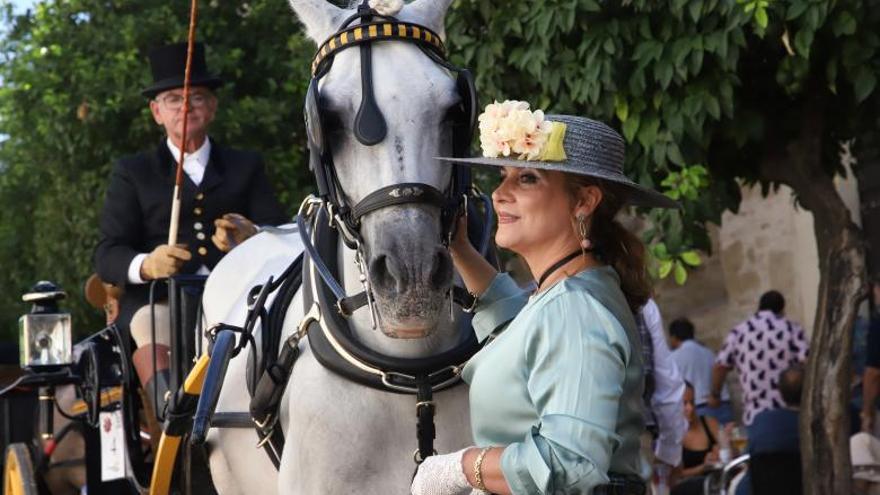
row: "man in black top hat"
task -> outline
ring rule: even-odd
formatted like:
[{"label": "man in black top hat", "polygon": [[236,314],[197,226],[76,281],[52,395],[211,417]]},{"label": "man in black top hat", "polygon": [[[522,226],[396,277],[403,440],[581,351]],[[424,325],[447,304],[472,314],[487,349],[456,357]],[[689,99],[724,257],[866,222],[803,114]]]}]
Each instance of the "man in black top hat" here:
[{"label": "man in black top hat", "polygon": [[[230,249],[259,231],[259,225],[278,225],[289,220],[278,202],[265,174],[262,159],[258,153],[231,149],[208,139],[208,128],[215,115],[218,101],[212,91],[222,84],[221,79],[207,72],[203,45],[196,44],[193,54],[186,143],[182,142],[184,76],[187,44],[179,43],[154,50],[149,56],[154,82],[141,93],[150,99],[149,104],[155,122],[163,127],[167,136],[156,148],[118,160],[113,170],[101,217],[100,240],[95,252],[96,270],[101,279],[123,290],[119,303],[118,325],[128,325],[138,348],[132,359],[147,393],[157,392],[159,408],[167,390],[169,361],[170,317],[166,303],[160,303],[152,312],[149,307],[150,281],[182,273],[208,273]],[[185,151],[178,245],[167,245],[176,167],[181,147]],[[158,365],[153,369],[153,352]],[[163,290],[157,300],[166,299]]]}]

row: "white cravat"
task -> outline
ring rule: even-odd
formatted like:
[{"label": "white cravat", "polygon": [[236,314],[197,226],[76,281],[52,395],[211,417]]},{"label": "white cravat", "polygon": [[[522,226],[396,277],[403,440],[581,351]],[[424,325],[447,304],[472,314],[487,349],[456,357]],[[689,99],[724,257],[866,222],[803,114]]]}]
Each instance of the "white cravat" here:
[{"label": "white cravat", "polygon": [[[210,139],[206,137],[204,142],[200,148],[193,153],[185,153],[183,167],[184,171],[196,186],[200,185],[203,179],[210,157],[211,144]],[[142,284],[147,283],[140,277],[140,268],[148,253],[142,253],[135,256],[129,266],[128,273],[128,282],[134,284]],[[173,157],[176,169],[176,164],[180,156],[180,149],[174,145],[170,137],[166,139],[166,144]],[[197,272],[197,274],[208,274],[209,271],[206,266],[202,265]]]},{"label": "white cravat", "polygon": [[[203,178],[210,156],[211,144],[210,139],[206,137],[204,142],[200,148],[193,153],[185,153],[184,158],[183,169],[197,187],[199,186]],[[167,138],[166,143],[174,159],[175,165],[179,159],[180,153],[180,149],[173,144],[171,138]]]}]

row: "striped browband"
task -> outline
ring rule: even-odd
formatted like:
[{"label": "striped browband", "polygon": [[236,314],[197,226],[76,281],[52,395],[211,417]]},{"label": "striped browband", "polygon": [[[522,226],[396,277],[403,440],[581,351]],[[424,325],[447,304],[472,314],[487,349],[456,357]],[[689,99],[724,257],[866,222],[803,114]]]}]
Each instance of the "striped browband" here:
[{"label": "striped browband", "polygon": [[313,60],[312,67],[313,76],[318,74],[323,69],[322,65],[332,59],[333,55],[344,48],[371,41],[390,40],[394,39],[417,42],[432,50],[441,57],[445,59],[445,47],[439,35],[424,26],[416,24],[398,21],[384,21],[380,22],[367,23],[347,28],[334,34],[320,46]]}]

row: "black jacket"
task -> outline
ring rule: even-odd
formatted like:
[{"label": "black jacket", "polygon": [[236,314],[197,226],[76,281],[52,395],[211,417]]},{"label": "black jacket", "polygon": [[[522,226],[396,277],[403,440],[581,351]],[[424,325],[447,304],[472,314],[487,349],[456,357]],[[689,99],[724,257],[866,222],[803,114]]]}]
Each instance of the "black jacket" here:
[{"label": "black jacket", "polygon": [[[137,254],[151,252],[156,246],[167,243],[176,166],[176,162],[163,139],[158,148],[121,159],[115,164],[107,191],[100,221],[100,240],[95,251],[96,270],[102,280],[124,288],[118,323],[127,325],[134,311],[149,302],[149,284],[133,285],[127,283],[129,265]],[[258,225],[277,225],[290,221],[276,198],[265,173],[262,158],[257,153],[226,148],[212,141],[210,156],[201,184],[197,187],[185,173],[182,190],[178,243],[186,244],[193,258],[183,266],[181,273],[195,273],[203,264],[212,270],[224,254],[216,248],[211,240],[214,230],[214,220],[227,213],[240,213]]]}]

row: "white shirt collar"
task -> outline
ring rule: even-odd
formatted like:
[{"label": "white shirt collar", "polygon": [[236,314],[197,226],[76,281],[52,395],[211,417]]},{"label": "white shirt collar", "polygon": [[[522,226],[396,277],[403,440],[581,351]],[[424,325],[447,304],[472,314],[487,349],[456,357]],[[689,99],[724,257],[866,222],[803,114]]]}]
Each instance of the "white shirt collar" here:
[{"label": "white shirt collar", "polygon": [[[184,162],[194,159],[205,167],[209,161],[211,146],[210,138],[206,137],[204,142],[200,148],[193,153],[186,153],[184,156]],[[180,150],[173,142],[170,137],[166,139],[166,143],[176,163],[180,155]]]},{"label": "white shirt collar", "polygon": [[[200,185],[204,176],[210,157],[211,144],[210,139],[206,137],[204,142],[200,148],[193,153],[187,153],[184,155],[183,170],[196,186]],[[180,150],[174,144],[170,138],[167,138],[166,143],[176,163],[180,155]]]}]

